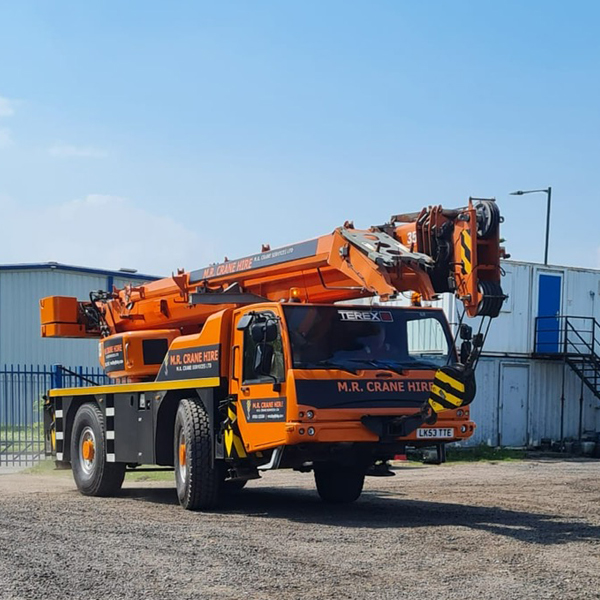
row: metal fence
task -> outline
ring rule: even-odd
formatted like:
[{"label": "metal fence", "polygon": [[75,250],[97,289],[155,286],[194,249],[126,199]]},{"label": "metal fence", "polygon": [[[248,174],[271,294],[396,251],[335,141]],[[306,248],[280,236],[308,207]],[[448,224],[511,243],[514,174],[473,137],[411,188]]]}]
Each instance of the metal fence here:
[{"label": "metal fence", "polygon": [[0,372],[0,466],[32,466],[44,458],[43,403],[43,396],[52,388],[87,386],[93,383],[106,384],[111,382],[100,368],[80,367],[65,367],[61,365],[1,365]]}]

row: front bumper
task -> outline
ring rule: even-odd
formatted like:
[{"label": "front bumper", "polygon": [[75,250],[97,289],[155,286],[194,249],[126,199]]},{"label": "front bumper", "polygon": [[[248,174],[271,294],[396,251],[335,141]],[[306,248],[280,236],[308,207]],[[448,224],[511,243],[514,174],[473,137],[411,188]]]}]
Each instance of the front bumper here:
[{"label": "front bumper", "polygon": [[[382,427],[367,427],[362,421],[310,422],[297,423],[287,422],[286,427],[286,445],[292,445],[306,443],[379,442],[400,442],[415,443],[421,445],[429,445],[440,442],[447,443],[464,440],[472,436],[476,427],[475,423],[469,420],[440,419],[433,425],[422,425],[407,433],[403,432],[398,425],[398,416],[375,416],[370,418],[379,421]],[[452,430],[452,437],[440,437],[430,436],[418,437],[418,429]]]}]

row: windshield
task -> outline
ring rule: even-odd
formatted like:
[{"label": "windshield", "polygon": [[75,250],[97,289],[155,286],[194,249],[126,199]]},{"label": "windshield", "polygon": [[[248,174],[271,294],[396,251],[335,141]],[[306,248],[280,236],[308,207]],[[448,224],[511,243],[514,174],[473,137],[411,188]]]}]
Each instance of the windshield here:
[{"label": "windshield", "polygon": [[431,369],[446,365],[451,352],[451,363],[455,360],[454,350],[446,321],[441,311],[395,308],[367,307],[286,305],[284,309],[292,350],[293,368],[339,368],[350,371],[359,369],[380,368],[395,370],[408,369]]}]

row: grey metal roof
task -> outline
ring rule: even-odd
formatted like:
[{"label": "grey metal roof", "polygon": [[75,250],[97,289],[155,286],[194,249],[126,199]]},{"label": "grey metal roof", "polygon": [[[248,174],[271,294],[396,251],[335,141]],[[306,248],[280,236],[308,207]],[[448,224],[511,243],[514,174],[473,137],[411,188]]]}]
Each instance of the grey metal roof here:
[{"label": "grey metal roof", "polygon": [[55,270],[68,271],[86,274],[102,275],[122,278],[144,280],[146,281],[159,279],[161,276],[150,275],[138,273],[134,273],[122,270],[111,270],[70,265],[54,262],[47,262],[43,263],[28,263],[6,264],[0,264],[0,271],[36,271]]}]

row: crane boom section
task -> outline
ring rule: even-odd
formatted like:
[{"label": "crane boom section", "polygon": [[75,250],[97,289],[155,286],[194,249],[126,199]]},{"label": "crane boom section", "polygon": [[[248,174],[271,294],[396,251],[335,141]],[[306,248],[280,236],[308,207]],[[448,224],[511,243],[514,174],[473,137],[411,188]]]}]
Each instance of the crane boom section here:
[{"label": "crane boom section", "polygon": [[454,292],[464,304],[468,315],[496,316],[501,302],[499,258],[504,250],[499,247],[498,229],[499,215],[494,201],[484,201],[474,205],[471,200],[466,208],[451,210],[431,206],[411,215],[397,215],[388,223],[365,230],[355,229],[350,222],[324,236],[273,250],[267,247],[260,253],[235,260],[228,260],[189,272],[184,272],[140,286],[130,286],[100,294],[92,294],[89,302],[77,302],[74,298],[50,297],[41,300],[42,337],[105,337],[116,333],[168,329],[184,334],[196,333],[209,316],[220,310],[237,307],[264,300],[327,303],[377,296],[383,301],[393,299],[401,292],[412,291],[429,301],[442,292]]}]

